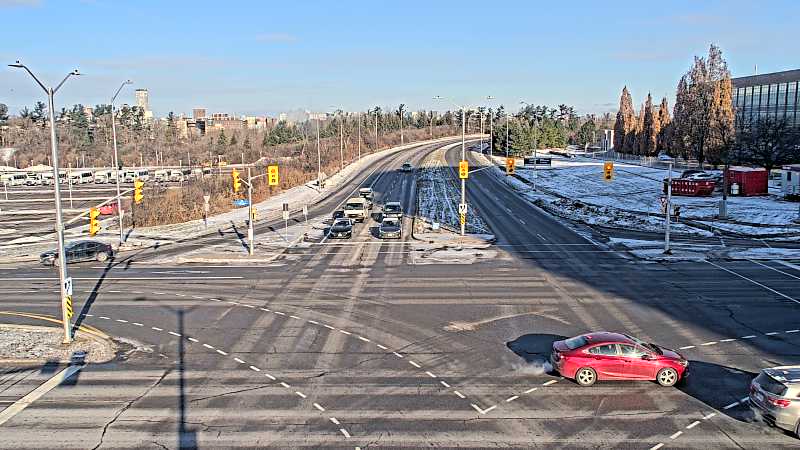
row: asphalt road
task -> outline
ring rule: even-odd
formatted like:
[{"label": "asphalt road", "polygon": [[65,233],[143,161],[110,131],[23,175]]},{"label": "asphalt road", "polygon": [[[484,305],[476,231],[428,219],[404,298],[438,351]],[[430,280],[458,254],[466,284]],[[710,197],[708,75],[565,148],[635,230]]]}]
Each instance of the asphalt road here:
[{"label": "asphalt road", "polygon": [[[718,261],[668,264],[642,263],[603,245],[593,230],[562,224],[520,198],[488,169],[470,174],[467,193],[497,237],[498,258],[475,264],[412,265],[408,219],[400,241],[381,241],[374,236],[375,220],[356,225],[352,240],[324,240],[289,253],[267,265],[179,266],[148,265],[147,257],[124,264],[73,266],[80,322],[126,339],[132,348],[114,363],[86,367],[75,382],[55,390],[3,425],[3,446],[11,448],[215,448],[233,447],[316,448],[656,448],[796,448],[799,440],[752,421],[746,406],[738,402],[747,395],[747,384],[760,367],[797,362],[800,265],[790,262]],[[680,351],[691,360],[691,376],[678,388],[661,388],[651,382],[606,382],[585,389],[544,370],[553,339],[601,329],[626,332]],[[58,287],[53,270],[22,266],[0,270],[0,310],[54,315]],[[429,147],[379,162],[374,173],[353,180],[313,212],[327,215],[357,186],[373,185],[376,204],[399,200],[412,215],[416,196],[414,176],[397,170],[407,159],[417,166]],[[0,402],[16,401],[20,389],[5,389]],[[456,167],[458,147],[446,155],[451,166]],[[32,319],[9,316],[3,321],[37,323]]]}]

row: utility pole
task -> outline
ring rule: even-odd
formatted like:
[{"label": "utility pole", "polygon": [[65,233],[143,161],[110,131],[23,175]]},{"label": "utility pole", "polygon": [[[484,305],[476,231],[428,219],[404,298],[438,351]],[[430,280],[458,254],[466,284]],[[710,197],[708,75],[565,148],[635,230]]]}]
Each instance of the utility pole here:
[{"label": "utility pole", "polygon": [[317,112],[316,119],[316,136],[317,140],[316,144],[318,157],[318,175],[317,180],[319,189],[322,189],[321,178],[321,159],[320,136],[320,122],[319,115]]},{"label": "utility pole", "polygon": [[483,119],[482,114],[483,110],[479,108],[479,118],[480,124],[479,128],[480,132],[480,151],[483,155]]},{"label": "utility pole", "polygon": [[361,156],[361,146],[362,142],[361,133],[361,125],[362,127],[361,121],[362,119],[360,111],[358,114],[358,159],[360,162]]},{"label": "utility pole", "polygon": [[664,250],[664,254],[671,254],[670,243],[670,220],[671,198],[671,191],[672,169],[672,160],[668,164],[668,175],[667,192],[667,196],[665,212],[665,235]]},{"label": "utility pole", "polygon": [[376,108],[375,115],[375,134],[376,150],[380,147],[379,143],[378,126],[378,112]]},{"label": "utility pole", "polygon": [[122,207],[120,182],[121,168],[118,158],[118,152],[115,122],[115,111],[114,104],[115,100],[125,85],[132,84],[131,80],[127,80],[121,84],[121,85],[111,100],[111,117],[113,141],[114,163],[114,169],[111,173],[116,173],[116,182],[115,180],[117,195],[117,212],[119,223],[119,247],[124,243],[124,232],[123,217],[124,213]]},{"label": "utility pole", "polygon": [[[461,160],[464,161],[466,160],[465,144],[465,139],[466,121],[465,110],[462,106],[462,143]],[[461,180],[461,203],[466,205],[465,180],[463,177]],[[461,220],[460,227],[460,232],[461,236],[465,236],[465,222]]]},{"label": "utility pole", "polygon": [[399,108],[400,122],[400,131],[401,145],[405,144],[404,143],[403,132],[403,112],[402,108],[403,107]]},{"label": "utility pole", "polygon": [[505,145],[506,158],[510,157],[509,156],[509,115],[507,111],[505,116],[506,120],[506,147]]},{"label": "utility pole", "polygon": [[344,166],[343,159],[343,150],[344,146],[343,137],[343,118],[340,114],[339,122],[340,140],[340,171],[343,170]]},{"label": "utility pole", "polygon": [[248,177],[248,211],[249,215],[248,220],[248,251],[251,257],[254,253],[254,233],[253,214],[252,191],[252,184],[253,182],[251,174],[251,169],[248,165],[247,169]]},{"label": "utility pole", "polygon": [[[48,111],[50,124],[51,154],[53,164],[54,180],[54,192],[56,212],[56,232],[58,243],[58,262],[63,330],[64,330],[63,344],[70,344],[72,340],[72,333],[70,320],[72,316],[71,293],[67,291],[67,272],[65,252],[64,230],[61,207],[61,199],[58,168],[58,152],[55,116],[54,95],[70,76],[77,76],[81,74],[76,70],[69,72],[55,88],[46,88],[31,71],[28,67],[17,61],[9,66],[26,70],[29,74],[46,93],[48,98]],[[69,288],[71,289],[71,279]]]}]

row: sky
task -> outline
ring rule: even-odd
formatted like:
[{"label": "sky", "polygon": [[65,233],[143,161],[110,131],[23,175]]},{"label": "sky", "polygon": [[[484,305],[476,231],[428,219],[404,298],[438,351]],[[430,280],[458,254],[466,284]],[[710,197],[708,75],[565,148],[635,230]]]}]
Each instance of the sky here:
[{"label": "sky", "polygon": [[[107,103],[124,79],[135,83],[120,95],[118,102],[133,104],[133,88],[148,88],[151,108],[158,117],[170,112],[190,114],[193,107],[237,115],[273,115],[294,109],[357,111],[405,103],[409,109],[451,109],[453,105],[519,108],[520,101],[554,106],[562,103],[574,106],[580,114],[616,111],[622,87],[627,84],[638,106],[650,91],[656,99],[666,95],[672,104],[676,83],[697,55],[704,55],[712,42],[721,47],[734,77],[769,72],[800,68],[796,41],[800,12],[799,1],[586,1],[548,2],[507,0],[503,2],[443,1],[282,1],[0,0],[1,33],[0,62],[7,65],[20,59],[47,85],[56,85],[70,71],[77,68],[85,75],[68,80],[56,96],[56,107]],[[41,89],[23,70],[0,66],[0,100],[14,113],[45,98]],[[437,94],[449,100],[432,100]]]}]

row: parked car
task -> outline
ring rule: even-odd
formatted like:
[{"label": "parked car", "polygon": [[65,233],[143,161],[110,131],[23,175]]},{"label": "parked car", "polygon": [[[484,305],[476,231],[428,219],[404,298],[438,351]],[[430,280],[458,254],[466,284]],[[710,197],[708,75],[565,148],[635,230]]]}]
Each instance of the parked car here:
[{"label": "parked car", "polygon": [[402,227],[400,219],[396,218],[384,218],[381,223],[379,227],[378,233],[380,238],[385,239],[392,238],[396,239],[400,239],[402,234]]},{"label": "parked car", "polygon": [[552,366],[561,376],[575,380],[580,386],[590,386],[599,380],[654,380],[663,386],[673,386],[688,375],[688,360],[675,351],[624,334],[600,331],[602,332],[589,333],[554,342],[551,357]]},{"label": "parked car", "polygon": [[680,177],[681,178],[687,178],[695,174],[701,173],[705,173],[704,172],[703,170],[695,169],[688,169],[683,171]]},{"label": "parked car", "polygon": [[405,162],[404,165],[403,163],[400,170],[403,172],[411,172],[413,171],[413,167],[409,162]]},{"label": "parked car", "polygon": [[758,376],[751,381],[749,399],[750,408],[758,419],[768,424],[791,432],[800,438],[800,365],[784,366],[762,369]]},{"label": "parked car", "polygon": [[381,218],[394,217],[402,220],[403,214],[402,205],[398,202],[387,202],[383,207],[382,211]]},{"label": "parked car", "polygon": [[[85,261],[93,261],[104,262],[113,256],[113,251],[112,246],[98,241],[88,240],[72,241],[64,246],[65,254],[67,264]],[[49,266],[54,266],[58,264],[58,251],[54,249],[40,254],[40,263]]]},{"label": "parked car", "polygon": [[335,221],[331,227],[329,234],[331,238],[339,238],[348,239],[352,237],[352,233],[353,223],[351,219],[345,218],[340,218]]},{"label": "parked car", "polygon": [[673,159],[671,156],[662,153],[658,155],[658,160],[661,161],[667,162],[669,161],[673,161]]},{"label": "parked car", "polygon": [[698,173],[694,173],[685,178],[692,180],[712,181],[716,181],[717,176],[711,173],[705,172],[700,172]]},{"label": "parked car", "polygon": [[101,215],[116,215],[117,213],[117,203],[109,203],[98,208]]}]

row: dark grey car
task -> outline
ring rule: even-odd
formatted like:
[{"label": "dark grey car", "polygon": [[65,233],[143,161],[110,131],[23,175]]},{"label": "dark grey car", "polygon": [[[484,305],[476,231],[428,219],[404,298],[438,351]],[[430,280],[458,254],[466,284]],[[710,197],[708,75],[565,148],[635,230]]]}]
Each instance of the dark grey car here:
[{"label": "dark grey car", "polygon": [[[67,264],[85,261],[93,261],[104,262],[113,256],[113,250],[111,245],[97,241],[87,240],[69,242],[65,247],[65,256]],[[40,264],[53,266],[58,264],[58,250],[51,250],[40,254]]]},{"label": "dark grey car", "polygon": [[353,224],[351,220],[346,218],[341,218],[336,220],[330,229],[330,238],[339,238],[348,239],[352,237],[352,232]]}]

